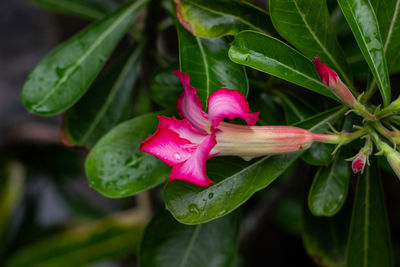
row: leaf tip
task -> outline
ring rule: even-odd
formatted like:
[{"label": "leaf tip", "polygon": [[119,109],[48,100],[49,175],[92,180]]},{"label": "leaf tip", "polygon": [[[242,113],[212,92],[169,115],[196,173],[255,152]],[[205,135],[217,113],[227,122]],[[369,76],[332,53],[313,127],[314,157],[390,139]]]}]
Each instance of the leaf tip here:
[{"label": "leaf tip", "polygon": [[174,0],[175,6],[176,8],[176,12],[177,18],[183,27],[193,34],[194,34],[194,32],[192,26],[188,21],[184,19],[184,17],[182,13],[181,6],[181,0]]}]

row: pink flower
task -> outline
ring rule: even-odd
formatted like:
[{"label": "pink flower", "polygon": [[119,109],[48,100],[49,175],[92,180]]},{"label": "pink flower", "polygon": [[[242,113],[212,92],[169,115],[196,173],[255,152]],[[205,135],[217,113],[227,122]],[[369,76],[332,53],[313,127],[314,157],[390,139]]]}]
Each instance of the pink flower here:
[{"label": "pink flower", "polygon": [[340,79],[336,72],[331,69],[323,63],[322,63],[318,57],[315,57],[312,62],[313,62],[320,78],[325,85],[344,103],[349,107],[354,108],[357,103],[357,101],[354,97],[350,91],[346,86]]},{"label": "pink flower", "polygon": [[[221,89],[216,90],[208,99],[208,114],[202,110],[202,104],[197,95],[196,89],[189,84],[190,77],[178,70],[173,72],[181,81],[184,89],[177,102],[178,113],[184,120],[179,120],[174,117],[170,118],[163,116],[159,116],[159,125],[155,133],[141,143],[140,151],[149,153],[159,158],[172,167],[170,175],[170,181],[177,179],[185,181],[201,186],[208,186],[214,183],[206,175],[206,160],[214,156],[232,155],[241,157],[246,160],[263,155],[288,153],[305,149],[309,147],[313,141],[319,141],[333,143],[337,143],[337,136],[319,134],[315,134],[303,129],[289,126],[254,126],[258,118],[259,112],[251,113],[247,99],[237,90]],[[237,125],[221,121],[225,118],[232,119],[236,117],[243,119],[248,125]]]}]

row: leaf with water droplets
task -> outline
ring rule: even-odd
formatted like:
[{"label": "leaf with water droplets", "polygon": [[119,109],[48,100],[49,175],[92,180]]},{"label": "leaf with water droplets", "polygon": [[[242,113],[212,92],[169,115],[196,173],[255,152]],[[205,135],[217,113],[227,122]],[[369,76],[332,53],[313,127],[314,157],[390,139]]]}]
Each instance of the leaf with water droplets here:
[{"label": "leaf with water droplets", "polygon": [[120,124],[104,136],[94,147],[89,154],[86,160],[86,172],[91,186],[104,195],[110,197],[124,197],[132,195],[151,188],[167,180],[170,169],[166,164],[149,154],[138,151],[140,143],[152,134],[157,128],[157,114],[151,113],[133,119]]},{"label": "leaf with water droplets", "polygon": [[99,72],[119,41],[129,29],[134,19],[148,0],[137,0],[126,4],[105,17],[97,21],[68,40],[60,45],[40,62],[28,77],[24,85],[22,93],[22,102],[28,111],[40,115],[54,115],[64,111],[70,107],[78,101],[86,91]]},{"label": "leaf with water droplets", "polygon": [[143,45],[141,45],[124,56],[125,60],[115,68],[102,79],[95,82],[88,92],[79,102],[66,112],[64,122],[64,130],[70,142],[77,145],[85,146],[90,148],[94,146],[99,139],[116,125],[126,119],[129,114],[131,102],[131,93],[138,74],[138,67],[143,49]]},{"label": "leaf with water droplets", "polygon": [[261,33],[250,31],[241,31],[235,38],[231,45],[228,53],[231,60],[236,63],[244,65],[269,74],[311,90],[334,99],[340,102],[320,80],[314,66],[310,60],[296,50],[279,40],[270,36]]},{"label": "leaf with water droplets", "polygon": [[275,33],[275,32],[268,14],[262,9],[255,6],[247,1],[229,0],[175,0],[176,8],[179,13],[178,17],[182,25],[196,36],[204,38],[216,38],[227,35],[234,35],[241,31],[241,30],[250,29],[267,33]]},{"label": "leaf with water droplets", "polygon": [[308,204],[311,211],[315,216],[332,216],[340,210],[346,199],[351,171],[349,162],[345,161],[345,151],[343,150],[337,153],[332,163],[329,167],[321,167],[315,176],[308,197]]}]

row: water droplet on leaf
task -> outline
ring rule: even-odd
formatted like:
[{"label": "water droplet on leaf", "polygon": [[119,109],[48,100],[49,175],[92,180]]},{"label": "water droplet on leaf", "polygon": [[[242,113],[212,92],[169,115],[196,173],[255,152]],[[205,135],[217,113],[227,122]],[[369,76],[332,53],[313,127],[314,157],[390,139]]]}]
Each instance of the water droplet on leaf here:
[{"label": "water droplet on leaf", "polygon": [[192,213],[198,214],[199,212],[199,207],[198,209],[197,205],[193,204],[190,204],[189,207],[189,212]]}]

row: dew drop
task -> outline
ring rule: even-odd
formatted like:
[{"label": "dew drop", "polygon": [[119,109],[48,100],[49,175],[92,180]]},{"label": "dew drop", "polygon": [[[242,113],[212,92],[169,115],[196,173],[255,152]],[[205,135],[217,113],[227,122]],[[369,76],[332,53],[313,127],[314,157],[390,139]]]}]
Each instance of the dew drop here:
[{"label": "dew drop", "polygon": [[227,211],[226,210],[222,210],[216,215],[220,216],[224,215]]},{"label": "dew drop", "polygon": [[178,153],[174,153],[173,156],[175,159],[180,160],[181,158],[181,157]]},{"label": "dew drop", "polygon": [[211,199],[212,199],[214,195],[215,194],[211,192],[208,194],[208,198]]},{"label": "dew drop", "polygon": [[198,214],[199,212],[199,207],[198,209],[197,205],[193,204],[190,204],[189,207],[189,212],[192,213]]}]

